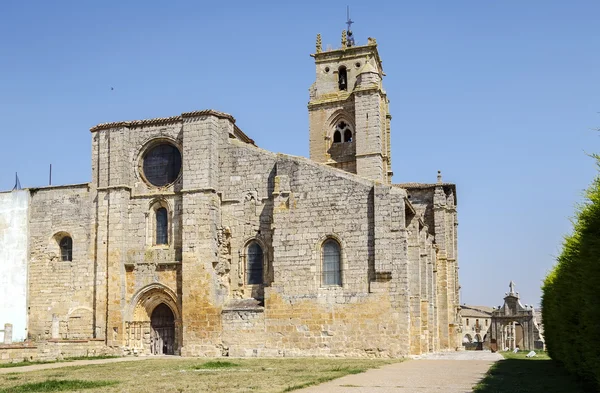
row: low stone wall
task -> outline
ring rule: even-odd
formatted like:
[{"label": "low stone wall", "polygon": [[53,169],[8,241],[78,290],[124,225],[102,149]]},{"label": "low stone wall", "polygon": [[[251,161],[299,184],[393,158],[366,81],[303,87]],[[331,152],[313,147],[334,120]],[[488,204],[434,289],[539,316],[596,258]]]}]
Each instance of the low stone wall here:
[{"label": "low stone wall", "polygon": [[10,363],[26,361],[34,362],[37,361],[47,361],[60,360],[71,357],[91,357],[105,355],[121,355],[123,351],[106,346],[104,340],[97,340],[52,340],[40,342],[34,342],[16,343],[8,345],[0,345],[0,363]]}]

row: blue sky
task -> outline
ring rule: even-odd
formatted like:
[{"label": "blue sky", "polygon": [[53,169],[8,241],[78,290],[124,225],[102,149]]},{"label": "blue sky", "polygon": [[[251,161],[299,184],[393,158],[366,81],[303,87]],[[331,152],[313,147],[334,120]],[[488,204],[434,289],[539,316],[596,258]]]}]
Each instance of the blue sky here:
[{"label": "blue sky", "polygon": [[211,108],[232,114],[241,128],[266,150],[308,156],[308,88],[316,75],[311,57],[317,32],[323,35],[323,45],[339,46],[347,3],[350,7],[356,43],[364,44],[369,36],[377,39],[387,77],[383,80],[391,101],[394,182],[434,182],[440,169],[446,181],[457,183],[459,207],[459,253],[462,302],[499,306],[512,278],[525,304],[539,303],[541,279],[554,263],[564,235],[570,231],[574,207],[597,172],[594,161],[585,154],[599,152],[600,100],[600,40],[597,17],[600,13],[599,1],[398,1],[394,2],[334,1],[242,1],[214,2],[190,1],[3,1],[0,5],[0,135],[0,190],[12,189],[17,171],[24,187],[47,185],[49,163],[53,164],[53,184],[66,184],[90,181],[91,126],[102,122],[172,116],[186,111]]}]

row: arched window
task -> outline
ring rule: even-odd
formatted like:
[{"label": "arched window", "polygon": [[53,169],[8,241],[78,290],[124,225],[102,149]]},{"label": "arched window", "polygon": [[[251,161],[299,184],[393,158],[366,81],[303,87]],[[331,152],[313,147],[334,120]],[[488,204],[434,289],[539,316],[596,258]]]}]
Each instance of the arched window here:
[{"label": "arched window", "polygon": [[156,219],[156,245],[164,245],[168,244],[168,213],[166,208],[160,207],[155,211]]},{"label": "arched window", "polygon": [[351,142],[352,140],[352,131],[350,129],[346,129],[344,132],[344,142]]},{"label": "arched window", "polygon": [[342,135],[343,137],[343,142],[352,142],[353,138],[353,133],[351,128],[349,124],[344,121],[341,121],[336,125],[333,137],[333,143],[338,143],[342,142]]},{"label": "arched window", "polygon": [[330,239],[323,243],[322,248],[322,285],[341,285],[341,268],[340,247],[337,241]]},{"label": "arched window", "polygon": [[466,326],[469,326],[469,320],[467,317],[466,322]]},{"label": "arched window", "polygon": [[65,236],[60,240],[59,245],[61,253],[61,260],[64,261],[72,261],[72,249],[73,245],[72,238],[69,236]]},{"label": "arched window", "polygon": [[341,132],[338,130],[336,130],[334,134],[333,144],[334,143],[340,143],[342,139],[341,138]]},{"label": "arched window", "polygon": [[489,320],[485,319],[485,326],[488,326],[488,321]]},{"label": "arched window", "polygon": [[339,90],[347,90],[347,72],[346,67],[342,66],[338,69],[338,84]]},{"label": "arched window", "polygon": [[263,251],[260,245],[256,241],[252,241],[249,245],[247,249],[247,284],[263,284]]}]

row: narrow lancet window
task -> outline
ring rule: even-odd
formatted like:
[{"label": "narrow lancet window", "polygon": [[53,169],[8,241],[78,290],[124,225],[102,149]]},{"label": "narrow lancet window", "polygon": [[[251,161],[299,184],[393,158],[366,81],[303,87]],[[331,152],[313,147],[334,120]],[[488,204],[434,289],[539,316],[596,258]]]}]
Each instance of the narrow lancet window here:
[{"label": "narrow lancet window", "polygon": [[167,208],[162,207],[157,209],[155,215],[156,213],[156,245],[164,245],[168,244],[168,217]]},{"label": "narrow lancet window", "polygon": [[68,236],[64,236],[60,241],[59,245],[61,253],[61,260],[64,261],[72,261],[72,249],[73,245],[72,238]]},{"label": "narrow lancet window", "polygon": [[348,129],[347,128],[344,132],[344,142],[352,142],[352,132]]},{"label": "narrow lancet window", "polygon": [[263,251],[260,245],[256,241],[252,241],[248,247],[247,253],[248,257],[247,264],[247,284],[263,284]]},{"label": "narrow lancet window", "polygon": [[322,273],[322,285],[341,285],[341,275],[340,246],[335,240],[331,239],[325,242],[322,247],[322,256],[323,260]]},{"label": "narrow lancet window", "polygon": [[333,144],[334,143],[340,143],[341,141],[341,132],[338,130],[336,130],[334,134]]}]

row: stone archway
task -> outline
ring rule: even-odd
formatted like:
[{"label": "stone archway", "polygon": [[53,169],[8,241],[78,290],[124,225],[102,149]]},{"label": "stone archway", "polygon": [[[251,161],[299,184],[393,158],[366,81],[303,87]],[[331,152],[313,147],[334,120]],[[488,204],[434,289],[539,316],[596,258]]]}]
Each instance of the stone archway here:
[{"label": "stone archway", "polygon": [[169,288],[161,284],[153,283],[139,290],[131,301],[126,322],[126,346],[132,353],[157,354],[169,354],[178,355],[181,347],[181,316],[175,293]]},{"label": "stone archway", "polygon": [[151,350],[152,354],[156,354],[173,355],[175,347],[175,319],[172,310],[165,304],[161,302],[153,311],[151,315]]}]

